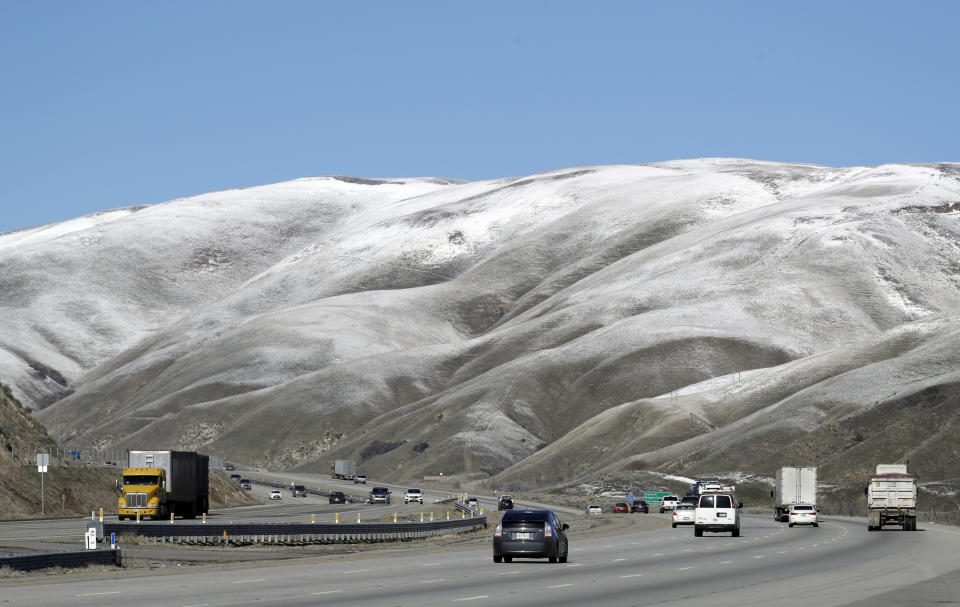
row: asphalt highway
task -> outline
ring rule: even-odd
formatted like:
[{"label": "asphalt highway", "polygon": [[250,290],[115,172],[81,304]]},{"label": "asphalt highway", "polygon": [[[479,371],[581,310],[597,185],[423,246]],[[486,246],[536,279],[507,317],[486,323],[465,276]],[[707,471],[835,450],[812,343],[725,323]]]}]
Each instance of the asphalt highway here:
[{"label": "asphalt highway", "polygon": [[916,533],[891,530],[868,533],[864,521],[827,517],[818,528],[790,528],[767,517],[748,516],[743,519],[741,538],[709,533],[695,539],[691,527],[667,528],[570,542],[570,563],[550,564],[543,560],[516,560],[512,563],[493,564],[490,548],[432,552],[422,551],[396,556],[356,556],[351,560],[304,562],[219,571],[55,583],[55,579],[32,585],[6,585],[0,579],[0,602],[11,605],[49,606],[123,604],[204,607],[263,605],[311,606],[324,604],[378,606],[487,605],[611,605],[769,605],[846,605],[878,596],[924,605],[925,580],[943,596],[960,577],[960,530],[924,523]]}]

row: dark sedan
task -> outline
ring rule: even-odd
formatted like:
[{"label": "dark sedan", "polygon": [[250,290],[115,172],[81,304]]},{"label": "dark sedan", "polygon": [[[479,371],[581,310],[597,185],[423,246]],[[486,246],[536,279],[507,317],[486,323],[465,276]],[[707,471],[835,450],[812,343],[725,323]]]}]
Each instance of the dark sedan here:
[{"label": "dark sedan", "polygon": [[348,501],[344,493],[336,491],[329,493],[329,504],[344,504]]},{"label": "dark sedan", "polygon": [[643,500],[638,501],[634,501],[631,512],[649,513],[649,508],[647,502]]},{"label": "dark sedan", "polygon": [[567,562],[569,549],[566,534],[569,525],[562,523],[555,513],[549,510],[509,510],[504,512],[501,522],[497,525],[493,541],[493,559],[495,563],[511,562],[514,557],[525,558],[546,558],[552,563]]}]

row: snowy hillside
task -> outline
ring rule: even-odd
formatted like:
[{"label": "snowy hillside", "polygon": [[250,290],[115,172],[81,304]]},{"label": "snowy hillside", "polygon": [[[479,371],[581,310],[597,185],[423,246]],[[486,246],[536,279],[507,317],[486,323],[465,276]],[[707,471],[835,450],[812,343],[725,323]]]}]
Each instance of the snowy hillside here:
[{"label": "snowy hillside", "polygon": [[[863,465],[889,436],[878,420],[902,419],[903,453],[941,453],[946,442],[923,427],[956,428],[960,329],[960,164],[837,168],[728,159],[704,159],[633,166],[584,167],[510,179],[466,183],[437,179],[371,180],[325,176],[126,209],[0,235],[0,378],[50,426],[55,393],[67,394],[60,411],[72,443],[140,448],[197,448],[249,464],[326,471],[334,458],[356,458],[368,474],[412,478],[443,471],[510,480],[548,476],[565,479],[626,466],[695,473],[722,466],[770,469],[780,461],[815,461],[839,471]],[[901,413],[917,405],[927,417]]]}]

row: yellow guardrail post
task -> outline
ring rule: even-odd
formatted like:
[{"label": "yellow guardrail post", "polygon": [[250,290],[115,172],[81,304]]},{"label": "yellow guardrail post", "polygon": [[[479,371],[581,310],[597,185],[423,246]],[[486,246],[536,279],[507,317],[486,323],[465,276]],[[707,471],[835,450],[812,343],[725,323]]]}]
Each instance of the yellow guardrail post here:
[{"label": "yellow guardrail post", "polygon": [[174,523],[174,512],[171,511],[170,516],[170,522],[171,524]]},{"label": "yellow guardrail post", "polygon": [[396,523],[397,521],[398,515],[395,511],[393,514],[393,522]]},{"label": "yellow guardrail post", "polygon": [[103,522],[103,510],[102,506],[99,510],[99,518],[100,522]]},{"label": "yellow guardrail post", "polygon": [[202,518],[202,523],[205,524],[206,522],[206,513],[203,513]]},{"label": "yellow guardrail post", "polygon": [[312,514],[311,517],[311,522],[312,524],[315,523],[315,514]]},{"label": "yellow guardrail post", "polygon": [[421,523],[424,522],[424,516],[422,512],[420,514],[420,521]]},{"label": "yellow guardrail post", "polygon": [[339,524],[339,513],[336,513],[335,516],[335,523]]},{"label": "yellow guardrail post", "polygon": [[357,514],[357,523],[360,523],[361,521],[361,516],[359,512]]},{"label": "yellow guardrail post", "polygon": [[430,515],[430,521],[433,522],[434,518],[434,514],[431,510]]},{"label": "yellow guardrail post", "polygon": [[136,522],[139,523],[140,521],[140,510],[138,509],[136,513]]}]

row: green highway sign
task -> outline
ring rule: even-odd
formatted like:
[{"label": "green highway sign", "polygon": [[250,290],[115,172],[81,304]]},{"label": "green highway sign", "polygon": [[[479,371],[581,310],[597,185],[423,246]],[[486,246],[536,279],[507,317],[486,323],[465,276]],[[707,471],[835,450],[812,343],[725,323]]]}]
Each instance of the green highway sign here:
[{"label": "green highway sign", "polygon": [[663,497],[674,495],[670,492],[656,492],[644,491],[644,499],[648,504],[655,503],[660,503]]}]

